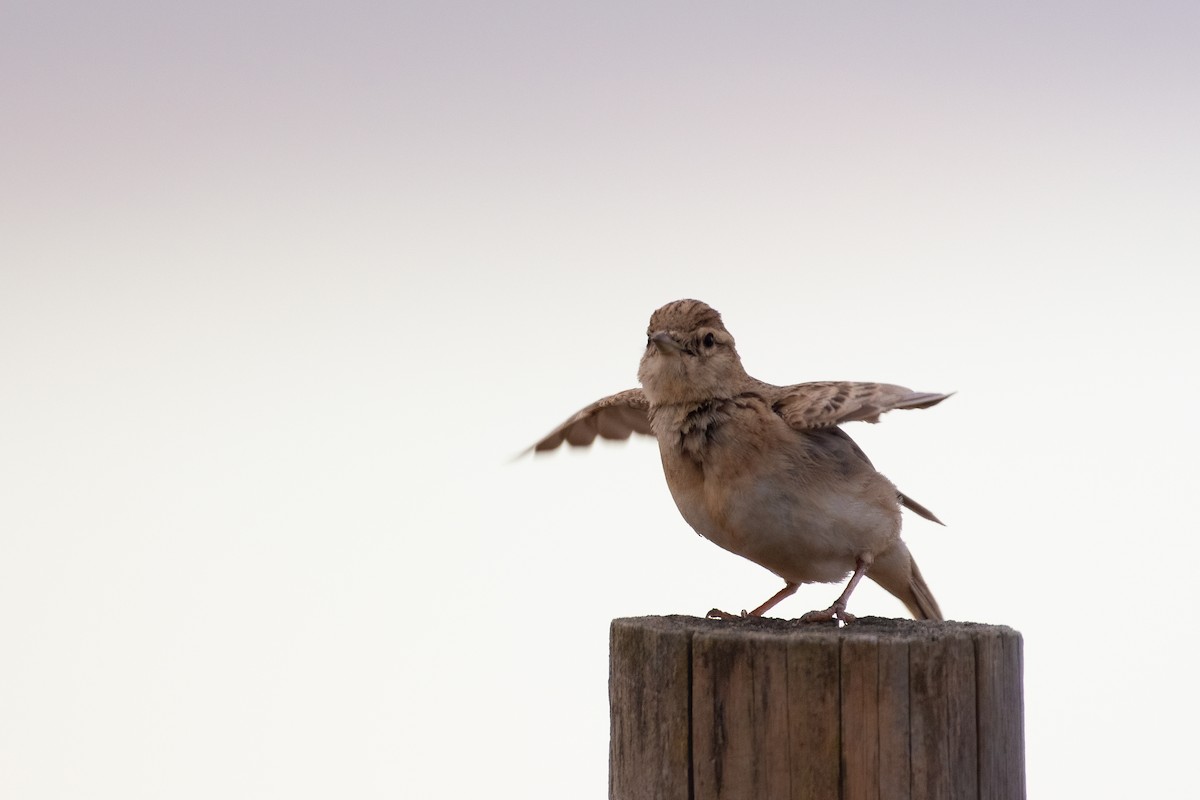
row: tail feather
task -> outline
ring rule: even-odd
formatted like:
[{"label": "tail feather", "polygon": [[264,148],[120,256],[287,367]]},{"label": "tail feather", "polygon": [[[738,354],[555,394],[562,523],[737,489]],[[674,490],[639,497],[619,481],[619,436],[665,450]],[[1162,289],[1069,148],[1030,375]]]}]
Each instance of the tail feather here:
[{"label": "tail feather", "polygon": [[923,577],[915,561],[911,559],[911,577],[908,586],[912,601],[902,598],[912,614],[914,618],[940,621],[944,619],[939,606]]},{"label": "tail feather", "polygon": [[903,542],[897,542],[895,546],[877,557],[866,575],[887,591],[902,601],[914,618],[921,620],[931,620],[940,621],[944,619],[940,608],[917,565]]},{"label": "tail feather", "polygon": [[898,493],[898,499],[902,506],[927,519],[940,525],[945,525],[933,512],[911,498],[902,493]]}]

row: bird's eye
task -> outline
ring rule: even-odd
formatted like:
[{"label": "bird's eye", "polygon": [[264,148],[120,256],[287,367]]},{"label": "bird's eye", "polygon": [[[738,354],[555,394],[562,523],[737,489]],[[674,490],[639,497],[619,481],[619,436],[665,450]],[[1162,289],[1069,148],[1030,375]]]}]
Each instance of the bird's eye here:
[{"label": "bird's eye", "polygon": [[704,347],[709,348],[713,347],[715,343],[714,335],[710,332],[705,335],[703,339],[703,343]]}]

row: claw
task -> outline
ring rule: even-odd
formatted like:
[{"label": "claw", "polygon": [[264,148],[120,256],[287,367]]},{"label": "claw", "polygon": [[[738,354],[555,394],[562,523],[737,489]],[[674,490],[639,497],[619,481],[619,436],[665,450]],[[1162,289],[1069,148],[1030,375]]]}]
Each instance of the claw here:
[{"label": "claw", "polygon": [[804,623],[815,623],[836,622],[840,625],[850,624],[855,621],[856,617],[845,610],[845,605],[841,603],[835,603],[834,605],[824,610],[816,610],[808,612],[801,617],[800,621]]}]

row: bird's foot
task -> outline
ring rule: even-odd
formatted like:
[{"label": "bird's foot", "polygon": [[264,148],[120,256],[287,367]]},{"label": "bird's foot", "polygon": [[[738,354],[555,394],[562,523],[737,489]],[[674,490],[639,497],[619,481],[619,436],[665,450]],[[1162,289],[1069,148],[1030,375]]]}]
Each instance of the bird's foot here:
[{"label": "bird's foot", "polygon": [[751,617],[750,613],[744,610],[739,614],[733,614],[714,608],[707,613],[706,618],[711,619],[723,619],[730,620],[745,619]]},{"label": "bird's foot", "polygon": [[821,623],[833,621],[842,624],[848,624],[855,621],[855,616],[847,612],[843,603],[835,603],[834,605],[824,610],[816,610],[808,612],[801,617],[800,621],[804,623]]}]

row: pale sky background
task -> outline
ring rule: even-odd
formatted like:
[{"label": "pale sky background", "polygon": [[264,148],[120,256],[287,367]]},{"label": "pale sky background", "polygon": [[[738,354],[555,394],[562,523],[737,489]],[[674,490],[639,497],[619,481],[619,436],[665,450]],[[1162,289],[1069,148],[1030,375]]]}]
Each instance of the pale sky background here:
[{"label": "pale sky background", "polygon": [[[958,395],[939,407],[848,427],[882,471],[950,524],[945,530],[909,515],[905,536],[949,618],[1011,625],[1024,633],[1030,797],[1176,796],[1195,779],[1196,478],[1200,263],[1200,9],[1196,3],[721,3],[1,2],[0,6],[0,795],[4,798],[605,798],[607,789],[607,626],[612,617],[751,607],[779,589],[778,578],[697,538],[675,512],[650,440],[510,462],[512,457],[586,402],[634,384],[650,312],[671,299],[697,296],[721,310],[752,375],[779,383],[833,378],[886,381]],[[840,588],[812,585],[776,609],[786,617],[829,604]],[[860,614],[902,615],[900,604],[867,585],[850,608]]]}]

